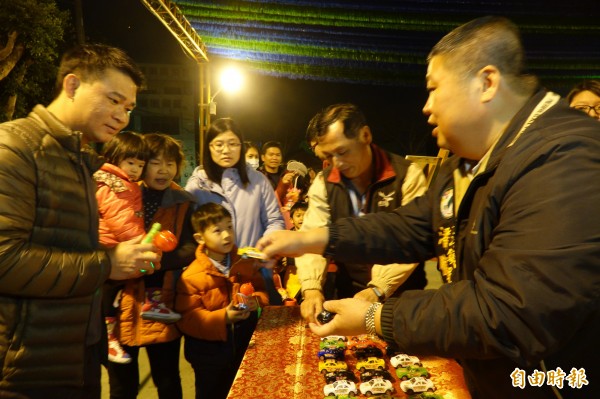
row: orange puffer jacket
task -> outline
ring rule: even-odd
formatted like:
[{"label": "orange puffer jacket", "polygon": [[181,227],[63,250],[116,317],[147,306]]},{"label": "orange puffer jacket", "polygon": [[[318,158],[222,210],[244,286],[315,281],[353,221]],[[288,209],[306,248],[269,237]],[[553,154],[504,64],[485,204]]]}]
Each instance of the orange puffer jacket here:
[{"label": "orange puffer jacket", "polygon": [[100,217],[99,231],[100,235],[100,243],[106,247],[114,247],[120,242],[132,239],[145,234],[144,225],[142,199],[142,195],[140,187],[137,183],[131,182],[123,170],[114,165],[105,163],[100,170],[93,174],[98,187],[96,194]]},{"label": "orange puffer jacket", "polygon": [[[130,346],[142,346],[173,341],[181,336],[175,325],[147,320],[143,320],[140,315],[142,306],[145,300],[145,286],[143,278],[127,280],[121,299],[119,321],[116,334],[121,343]],[[183,226],[186,222],[185,218],[187,211],[193,200],[190,194],[174,183],[163,196],[163,201],[153,218],[153,222],[160,222],[163,230],[170,230],[180,239]],[[162,300],[169,308],[173,309],[175,280],[180,270],[169,270],[165,274],[162,292]]]},{"label": "orange puffer jacket", "polygon": [[252,283],[254,290],[254,294],[262,308],[267,305],[269,299],[260,270],[261,266],[260,262],[253,259],[241,259],[235,247],[231,252],[231,269],[228,277],[218,270],[208,256],[204,254],[202,246],[198,246],[196,253],[196,259],[183,273],[177,284],[177,292],[175,304],[175,310],[181,313],[182,317],[178,324],[179,329],[185,334],[194,338],[215,341],[227,341],[226,314],[226,308],[240,290],[240,286],[245,283]]}]

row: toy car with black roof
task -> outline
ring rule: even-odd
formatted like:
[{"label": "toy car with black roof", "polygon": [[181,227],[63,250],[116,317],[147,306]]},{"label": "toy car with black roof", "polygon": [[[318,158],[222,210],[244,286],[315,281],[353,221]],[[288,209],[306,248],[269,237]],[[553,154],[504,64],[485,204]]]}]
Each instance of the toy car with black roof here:
[{"label": "toy car with black roof", "polygon": [[330,359],[343,360],[344,358],[344,352],[345,352],[343,348],[334,347],[332,348],[327,348],[319,350],[318,354],[317,355],[319,359],[320,360]]},{"label": "toy car with black roof", "polygon": [[354,353],[356,358],[358,359],[362,359],[370,357],[377,357],[382,358],[383,356],[383,352],[380,348],[376,347],[368,346],[370,347],[358,348],[356,349]]},{"label": "toy car with black roof", "polygon": [[324,374],[325,380],[327,384],[332,383],[335,381],[343,379],[351,381],[356,382],[357,380],[356,376],[351,371],[347,370],[335,370],[337,371],[328,372]]},{"label": "toy car with black roof", "polygon": [[366,370],[360,374],[360,379],[363,383],[364,382],[368,381],[374,378],[383,378],[388,380],[393,381],[395,380],[387,369],[368,369]]}]

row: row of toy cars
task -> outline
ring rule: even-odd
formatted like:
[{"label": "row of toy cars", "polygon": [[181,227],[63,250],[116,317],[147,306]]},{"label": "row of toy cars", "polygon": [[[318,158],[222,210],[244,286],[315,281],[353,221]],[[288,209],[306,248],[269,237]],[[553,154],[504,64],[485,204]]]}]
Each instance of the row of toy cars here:
[{"label": "row of toy cars", "polygon": [[[337,399],[356,396],[359,392],[367,397],[377,395],[377,399],[394,399],[391,395],[394,391],[393,378],[387,369],[384,354],[387,354],[387,344],[378,338],[364,335],[347,338],[343,336],[329,336],[321,339],[318,355],[319,360],[319,370],[325,377],[324,393],[327,399]],[[433,399],[443,399],[443,397],[432,393],[436,389],[433,383],[429,378],[429,373],[417,357],[404,354],[397,354],[390,357],[390,363],[396,370],[396,374],[401,381],[400,388],[412,398]],[[346,358],[346,352],[351,360],[356,360],[355,369],[360,372],[360,384],[358,390],[356,384],[358,380],[355,374],[350,370]]]}]

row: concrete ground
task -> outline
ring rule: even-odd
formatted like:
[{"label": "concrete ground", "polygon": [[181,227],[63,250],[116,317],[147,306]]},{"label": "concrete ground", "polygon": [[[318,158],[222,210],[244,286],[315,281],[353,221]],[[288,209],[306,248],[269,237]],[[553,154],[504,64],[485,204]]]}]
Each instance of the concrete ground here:
[{"label": "concrete ground", "polygon": [[[137,398],[144,399],[159,399],[151,378],[146,352],[143,348],[140,352],[139,361],[141,385],[141,389]],[[183,395],[183,399],[195,399],[194,376],[193,370],[184,358],[183,353],[183,345],[180,360],[180,373],[182,381]],[[440,274],[436,268],[437,262],[426,262],[425,268],[429,285],[425,288],[437,288],[443,283]],[[102,380],[102,399],[109,399],[109,387],[107,374],[105,369],[103,369]]]}]

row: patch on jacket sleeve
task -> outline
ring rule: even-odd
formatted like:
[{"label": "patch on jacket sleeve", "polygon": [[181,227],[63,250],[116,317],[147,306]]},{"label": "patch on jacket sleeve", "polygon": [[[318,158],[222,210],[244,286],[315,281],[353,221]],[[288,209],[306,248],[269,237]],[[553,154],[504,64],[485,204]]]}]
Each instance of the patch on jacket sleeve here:
[{"label": "patch on jacket sleeve", "polygon": [[454,215],[454,190],[451,188],[447,188],[444,192],[441,197],[440,204],[440,212],[442,216],[446,219],[451,219]]},{"label": "patch on jacket sleeve", "polygon": [[111,173],[108,173],[104,171],[98,171],[93,174],[95,182],[103,183],[108,186],[112,191],[117,193],[120,192],[124,192],[128,190],[128,189],[123,182],[123,180]]}]

